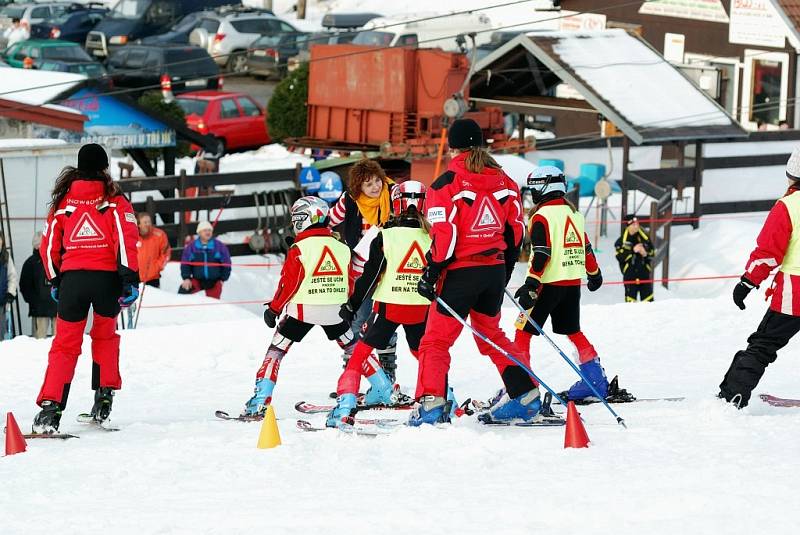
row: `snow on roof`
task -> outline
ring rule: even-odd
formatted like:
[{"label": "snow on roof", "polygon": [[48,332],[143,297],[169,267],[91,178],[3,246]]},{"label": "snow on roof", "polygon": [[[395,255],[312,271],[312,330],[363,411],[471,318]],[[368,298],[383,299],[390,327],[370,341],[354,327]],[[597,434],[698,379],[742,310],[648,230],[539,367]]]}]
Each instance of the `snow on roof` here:
[{"label": "snow on roof", "polygon": [[3,82],[0,88],[0,98],[35,105],[42,105],[56,100],[58,96],[74,87],[88,78],[84,75],[51,71],[46,71],[8,68],[3,70]]},{"label": "snow on roof", "polygon": [[[536,56],[560,78],[575,88],[595,107],[619,126],[629,125],[635,132],[626,134],[639,143],[645,140],[652,141],[659,137],[659,131],[687,128],[712,132],[722,127],[723,133],[728,136],[744,132],[727,112],[640,38],[621,30],[613,29],[593,32],[551,32],[530,34],[526,36],[538,52]],[[690,132],[674,133],[672,138],[691,137]]]},{"label": "snow on roof", "polygon": [[65,145],[66,141],[60,139],[38,138],[8,138],[6,139],[0,139],[0,150],[10,149],[31,148],[36,148],[60,145]]}]

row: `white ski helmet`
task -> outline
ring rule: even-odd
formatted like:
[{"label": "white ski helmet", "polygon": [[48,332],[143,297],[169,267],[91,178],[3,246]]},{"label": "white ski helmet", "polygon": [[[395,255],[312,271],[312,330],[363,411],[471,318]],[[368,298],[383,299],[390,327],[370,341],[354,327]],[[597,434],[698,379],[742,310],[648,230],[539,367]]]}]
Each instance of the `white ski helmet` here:
[{"label": "white ski helmet", "polygon": [[312,196],[304,196],[297,200],[292,206],[291,211],[291,223],[295,233],[299,233],[314,225],[324,222],[328,216],[329,210],[328,204],[323,200],[318,197]]},{"label": "white ski helmet", "polygon": [[554,166],[541,166],[534,169],[527,177],[527,184],[531,189],[531,193],[534,204],[539,204],[545,196],[563,196],[567,190],[567,183],[566,178],[562,170]]},{"label": "white ski helmet", "polygon": [[408,180],[395,187],[392,191],[391,197],[393,214],[396,216],[407,213],[410,208],[414,207],[418,213],[424,214],[424,207],[426,192],[426,186],[420,182],[413,180]]}]

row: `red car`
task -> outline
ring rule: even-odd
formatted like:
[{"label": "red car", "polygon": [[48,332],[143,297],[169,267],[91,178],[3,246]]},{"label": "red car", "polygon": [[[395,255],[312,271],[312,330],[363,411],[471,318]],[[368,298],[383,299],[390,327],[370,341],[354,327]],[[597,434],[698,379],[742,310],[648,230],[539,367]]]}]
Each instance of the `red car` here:
[{"label": "red car", "polygon": [[270,143],[270,138],[267,132],[265,110],[248,95],[244,93],[209,90],[198,91],[183,93],[176,97],[176,101],[184,111],[188,127],[203,134],[213,135],[223,143],[225,152],[237,149],[258,147]]}]

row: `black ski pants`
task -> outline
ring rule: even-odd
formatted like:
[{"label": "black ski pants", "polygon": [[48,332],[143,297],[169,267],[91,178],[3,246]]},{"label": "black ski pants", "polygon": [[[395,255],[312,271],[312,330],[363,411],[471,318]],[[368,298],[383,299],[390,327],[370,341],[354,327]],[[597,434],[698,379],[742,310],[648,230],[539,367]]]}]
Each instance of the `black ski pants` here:
[{"label": "black ski pants", "polygon": [[748,404],[752,391],[758,384],[768,365],[774,362],[777,358],[777,351],[787,345],[791,338],[800,331],[800,317],[788,315],[776,312],[770,309],[766,313],[757,329],[748,339],[747,349],[737,352],[720,386],[720,395],[729,401],[738,394],[742,396],[740,407],[744,407]]}]

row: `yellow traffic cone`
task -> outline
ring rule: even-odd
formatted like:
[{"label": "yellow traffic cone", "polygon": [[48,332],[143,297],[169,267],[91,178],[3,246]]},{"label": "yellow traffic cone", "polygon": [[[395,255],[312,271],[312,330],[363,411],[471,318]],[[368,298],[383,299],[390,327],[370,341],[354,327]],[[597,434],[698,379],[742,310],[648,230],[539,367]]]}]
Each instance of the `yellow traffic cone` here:
[{"label": "yellow traffic cone", "polygon": [[275,414],[272,405],[269,405],[263,421],[257,445],[257,448],[262,449],[269,449],[281,445],[281,440]]}]

